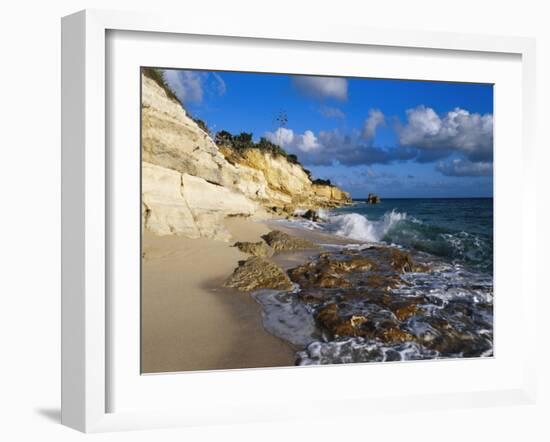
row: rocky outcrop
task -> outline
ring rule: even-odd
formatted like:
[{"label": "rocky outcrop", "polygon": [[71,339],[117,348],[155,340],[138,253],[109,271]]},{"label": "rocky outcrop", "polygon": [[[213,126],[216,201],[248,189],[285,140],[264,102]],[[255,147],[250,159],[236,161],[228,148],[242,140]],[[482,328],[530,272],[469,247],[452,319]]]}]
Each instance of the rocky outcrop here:
[{"label": "rocky outcrop", "polygon": [[224,227],[222,222],[225,217],[238,215],[243,216],[252,216],[258,208],[256,204],[242,194],[228,188],[210,183],[201,178],[143,161],[142,166],[142,227],[159,235],[177,234],[186,236],[190,238],[207,237],[223,240],[227,240],[231,237]]},{"label": "rocky outcrop", "polygon": [[350,288],[353,284],[344,276],[352,272],[365,272],[373,269],[376,265],[372,260],[359,256],[353,256],[342,259],[336,259],[328,254],[324,253],[317,259],[290,270],[288,273],[292,281],[299,284],[301,288],[305,289],[316,288]]},{"label": "rocky outcrop", "polygon": [[262,236],[265,241],[274,251],[279,252],[307,249],[315,249],[320,248],[320,246],[310,241],[306,240],[302,238],[292,236],[277,230],[274,230]]},{"label": "rocky outcrop", "polygon": [[262,241],[257,242],[236,242],[233,247],[237,247],[241,252],[260,257],[272,257],[274,250]]},{"label": "rocky outcrop", "polygon": [[367,203],[370,204],[377,204],[381,202],[381,201],[380,197],[374,194],[370,193],[368,194]]},{"label": "rocky outcrop", "polygon": [[161,85],[146,75],[142,75],[142,180],[143,196],[142,207],[143,227],[159,235],[176,234],[192,237],[208,237],[227,240],[229,235],[222,226],[223,217],[238,215],[249,216],[266,207],[271,211],[275,208],[283,213],[288,213],[298,207],[308,208],[337,206],[347,202],[349,198],[347,194],[332,186],[313,185],[308,175],[300,165],[287,161],[286,157],[255,149],[251,149],[236,155],[219,148],[208,134],[192,119],[175,99],[169,96]]},{"label": "rocky outcrop", "polygon": [[336,207],[351,202],[349,195],[336,187],[329,185],[314,184],[309,175],[300,164],[289,162],[284,156],[276,155],[256,149],[246,149],[237,153],[227,146],[222,146],[220,150],[229,162],[239,167],[245,177],[253,171],[259,172],[264,179],[260,181],[265,184],[263,195],[258,198],[266,207],[278,207],[290,212],[297,208]]},{"label": "rocky outcrop", "polygon": [[284,271],[278,266],[272,262],[264,258],[258,257],[252,257],[247,260],[240,262],[238,267],[224,284],[227,287],[235,288],[241,291],[251,291],[261,289],[290,290],[292,287],[292,283]]}]

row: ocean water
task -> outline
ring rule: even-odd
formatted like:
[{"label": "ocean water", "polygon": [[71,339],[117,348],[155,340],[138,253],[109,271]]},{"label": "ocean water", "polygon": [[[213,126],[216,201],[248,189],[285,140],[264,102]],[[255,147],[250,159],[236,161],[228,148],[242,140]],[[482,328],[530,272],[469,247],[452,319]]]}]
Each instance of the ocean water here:
[{"label": "ocean water", "polygon": [[324,229],[349,238],[368,241],[380,241],[404,247],[413,251],[425,252],[453,263],[461,264],[470,269],[491,274],[493,270],[493,198],[437,199],[385,199],[380,204],[370,205],[361,200],[356,200],[352,206],[334,210]]},{"label": "ocean water", "polygon": [[[318,210],[320,221],[314,222],[301,218],[279,221],[283,224],[326,232],[358,242],[349,245],[323,244],[331,259],[345,259],[351,253],[375,260],[380,258],[380,245],[405,251],[417,262],[427,266],[428,272],[414,271],[400,275],[400,282],[396,287],[377,289],[367,283],[373,272],[351,274],[352,288],[316,288],[312,291],[297,285],[289,292],[263,290],[252,294],[263,309],[263,322],[267,331],[287,341],[298,349],[296,356],[297,364],[301,365],[472,357],[493,356],[493,200],[489,198],[469,199],[386,199],[374,206],[356,199],[352,206],[332,210]],[[373,331],[390,324],[410,338],[390,342],[376,337],[331,335],[315,319],[327,305],[336,305],[343,318],[362,318]],[[398,319],[391,304],[411,305],[416,302],[415,313]]]}]

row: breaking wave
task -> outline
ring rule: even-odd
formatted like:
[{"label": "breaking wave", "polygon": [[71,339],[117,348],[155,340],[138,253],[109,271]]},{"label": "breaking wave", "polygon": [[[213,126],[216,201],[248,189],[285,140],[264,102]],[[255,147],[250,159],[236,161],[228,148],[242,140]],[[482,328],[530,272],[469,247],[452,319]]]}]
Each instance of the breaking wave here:
[{"label": "breaking wave", "polygon": [[323,215],[326,222],[312,224],[311,228],[319,228],[340,236],[359,241],[376,242],[383,242],[449,259],[454,262],[472,266],[485,272],[492,273],[492,262],[493,250],[491,238],[478,234],[452,230],[422,222],[404,213],[393,210],[386,212],[379,220],[371,220],[365,214],[354,213]]},{"label": "breaking wave", "polygon": [[380,220],[374,221],[369,220],[366,216],[356,213],[343,214],[330,216],[328,219],[327,229],[338,235],[357,240],[364,241],[372,241],[377,242],[382,241],[391,228],[400,222],[407,219],[407,214],[392,210],[391,212],[387,212]]}]

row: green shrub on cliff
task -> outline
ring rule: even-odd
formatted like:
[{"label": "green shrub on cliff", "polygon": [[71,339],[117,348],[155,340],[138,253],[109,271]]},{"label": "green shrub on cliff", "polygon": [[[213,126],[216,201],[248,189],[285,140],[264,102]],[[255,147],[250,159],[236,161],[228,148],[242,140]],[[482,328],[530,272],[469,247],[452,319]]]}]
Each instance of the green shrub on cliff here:
[{"label": "green shrub on cliff", "polygon": [[316,180],[312,180],[312,184],[323,185],[332,186],[331,180],[329,179],[314,179]]},{"label": "green shrub on cliff", "polygon": [[209,134],[210,132],[208,127],[206,123],[202,120],[198,118],[191,117],[192,119],[199,127],[201,129],[205,132]]},{"label": "green shrub on cliff", "polygon": [[161,69],[146,67],[142,67],[142,74],[156,82],[166,93],[168,97],[176,101],[181,104],[180,100],[178,98],[174,92],[165,80],[163,71]]},{"label": "green shrub on cliff", "polygon": [[297,156],[293,154],[288,154],[283,148],[263,137],[262,136],[258,142],[254,142],[252,133],[243,132],[235,135],[223,130],[216,134],[215,139],[217,145],[232,148],[236,153],[241,153],[249,149],[257,149],[271,154],[274,156],[281,156],[287,159],[287,161],[293,164],[301,165],[298,160]]}]

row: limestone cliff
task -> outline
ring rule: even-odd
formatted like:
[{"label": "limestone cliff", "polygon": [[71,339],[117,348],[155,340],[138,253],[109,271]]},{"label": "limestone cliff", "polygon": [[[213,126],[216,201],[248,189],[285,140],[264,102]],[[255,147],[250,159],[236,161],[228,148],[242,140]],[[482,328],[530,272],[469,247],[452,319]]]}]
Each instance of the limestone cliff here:
[{"label": "limestone cliff", "polygon": [[298,207],[305,208],[338,206],[349,201],[349,196],[336,187],[312,183],[308,175],[300,165],[289,162],[285,157],[256,149],[250,149],[237,155],[226,148],[219,148],[208,134],[199,127],[176,100],[170,97],[157,81],[142,74],[142,227],[158,234],[181,234],[192,238],[209,237],[226,240],[230,237],[223,227],[221,220],[228,216],[251,216],[261,212],[263,208],[284,208],[288,211]]}]

